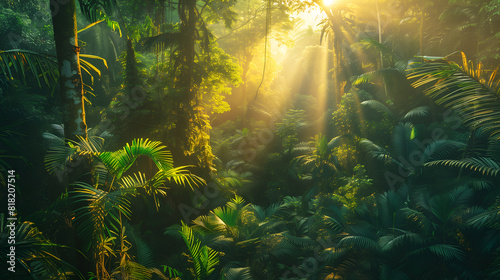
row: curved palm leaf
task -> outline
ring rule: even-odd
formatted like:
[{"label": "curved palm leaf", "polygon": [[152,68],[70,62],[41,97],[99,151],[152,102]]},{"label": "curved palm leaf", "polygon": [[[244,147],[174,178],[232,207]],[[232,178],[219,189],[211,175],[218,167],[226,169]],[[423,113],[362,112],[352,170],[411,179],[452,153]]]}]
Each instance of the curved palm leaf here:
[{"label": "curved palm leaf", "polygon": [[254,279],[251,274],[250,271],[250,267],[240,267],[238,268],[229,268],[224,270],[223,274],[222,274],[225,280],[252,280]]},{"label": "curved palm leaf", "polygon": [[390,154],[390,153],[381,147],[377,145],[371,141],[367,139],[361,139],[360,144],[365,151],[372,157],[378,160],[380,160],[386,163],[387,164],[394,162],[396,162]]},{"label": "curved palm leaf", "polygon": [[[102,152],[104,143],[104,139],[97,136],[90,136],[86,139],[77,135],[78,142],[70,141],[68,146],[65,145],[62,137],[59,137],[52,134],[46,133],[44,137],[49,137],[60,140],[56,142],[54,142],[56,145],[51,147],[44,159],[45,166],[50,175],[65,169],[65,167],[70,161],[77,160],[81,160],[81,156],[93,156]],[[100,176],[104,176],[101,171]]]},{"label": "curved palm leaf", "polygon": [[423,213],[417,210],[409,208],[403,208],[402,210],[406,215],[407,220],[411,222],[416,224],[417,227],[421,229],[424,233],[428,234],[433,231],[436,227],[436,225]]},{"label": "curved palm leaf", "polygon": [[481,158],[468,158],[460,160],[438,160],[430,162],[423,164],[427,167],[440,166],[455,168],[462,170],[466,170],[470,172],[480,174],[484,176],[490,176],[494,177],[498,176],[500,171],[500,164],[488,158],[479,157]]},{"label": "curved palm leaf", "polygon": [[409,280],[410,278],[406,273],[389,265],[382,265],[381,267],[380,276],[380,280]]},{"label": "curved palm leaf", "polygon": [[479,229],[481,229],[486,226],[493,225],[498,223],[500,219],[500,210],[496,209],[493,210],[484,212],[477,215],[476,215],[468,220],[467,223],[473,227]]},{"label": "curved palm leaf", "polygon": [[151,50],[156,49],[163,50],[167,48],[168,47],[181,45],[183,40],[185,40],[182,35],[184,35],[180,32],[176,31],[172,32],[167,32],[154,36],[146,38],[145,38],[141,41],[143,46],[147,50]]},{"label": "curved palm leaf", "polygon": [[390,68],[382,69],[365,73],[362,74],[358,76],[355,76],[350,79],[352,83],[353,86],[369,83],[374,83],[381,80],[396,77],[404,79],[404,75],[399,68],[403,68],[401,66],[398,68]]},{"label": "curved palm leaf", "polygon": [[59,75],[56,57],[27,50],[13,49],[14,50],[0,51],[0,67],[2,74],[10,80],[21,80],[26,86],[27,82],[27,76],[29,75],[36,80],[39,87],[42,87],[41,78],[49,88],[57,82]]},{"label": "curved palm leaf", "polygon": [[384,104],[376,100],[366,100],[362,102],[361,101],[361,105],[365,106],[374,110],[382,114],[386,114],[388,116],[393,116],[393,114],[391,110]]},{"label": "curved palm leaf", "polygon": [[173,279],[177,279],[178,276],[180,278],[182,275],[182,273],[181,273],[175,269],[165,265],[163,265],[163,273],[167,273],[168,270],[168,277],[172,278]]},{"label": "curved palm leaf", "polygon": [[[274,244],[269,250],[268,254],[264,255],[260,258],[265,261],[278,260],[289,259],[293,259],[300,253],[300,248],[294,244],[294,243],[287,239],[283,239],[279,242]],[[281,232],[276,234],[269,235],[269,238],[272,238],[274,236],[282,236]]]},{"label": "curved palm leaf", "polygon": [[313,247],[313,246],[317,245],[317,242],[309,237],[310,236],[301,236],[303,237],[296,236],[287,231],[283,233],[283,235],[284,237],[294,244],[302,247],[309,246]]},{"label": "curved palm leaf", "polygon": [[461,150],[466,148],[466,144],[461,142],[450,140],[439,140],[433,142],[427,146],[423,153],[425,162],[447,159],[451,157],[455,157]]},{"label": "curved palm leaf", "polygon": [[[55,253],[55,248],[70,248],[63,245],[55,244],[43,236],[43,235],[33,223],[26,221],[17,224],[16,229],[16,233],[15,254],[16,262],[22,268],[16,268],[16,273],[20,277],[15,279],[27,278],[36,279],[69,279],[69,275],[75,273],[79,279],[85,279],[81,273],[68,263],[58,257]],[[5,242],[0,247],[1,259],[4,263],[8,261],[7,256],[10,252],[10,245]],[[2,215],[2,226],[0,229],[0,234],[5,238],[9,231]],[[12,273],[5,268],[0,274],[1,279],[12,279]],[[27,273],[23,278],[23,270]]]},{"label": "curved palm leaf", "polygon": [[239,237],[239,232],[237,227],[239,222],[239,211],[233,209],[228,207],[219,207],[215,209],[212,212],[215,217],[220,220],[219,224],[223,226],[225,231],[232,237],[237,238]]},{"label": "curved palm leaf", "polygon": [[64,170],[67,164],[71,161],[75,154],[78,149],[66,146],[62,143],[60,146],[52,147],[44,158],[45,166],[47,170],[51,175],[59,171]]},{"label": "curved palm leaf", "polygon": [[452,109],[460,114],[465,126],[471,129],[480,128],[484,129],[493,137],[500,138],[500,101],[499,97],[500,89],[500,82],[496,76],[498,68],[491,72],[487,72],[480,63],[475,70],[472,63],[468,61],[462,52],[463,63],[462,67],[446,58],[440,59],[418,64],[409,75],[409,79],[417,79],[412,83],[412,87],[431,86],[423,91],[437,102],[436,103]]},{"label": "curved palm leaf", "polygon": [[401,122],[408,122],[415,123],[415,120],[417,120],[429,117],[430,115],[430,107],[426,106],[420,106],[409,111],[401,120]]},{"label": "curved palm leaf", "polygon": [[169,278],[164,275],[161,271],[155,268],[148,268],[143,265],[133,261],[129,260],[124,260],[116,270],[111,275],[118,275],[121,279],[140,280],[146,280],[157,279],[152,277],[154,274],[164,280],[169,280]]},{"label": "curved palm leaf", "polygon": [[93,187],[84,183],[75,183],[75,188],[72,192],[72,199],[74,203],[85,203],[86,205],[81,207],[76,210],[76,220],[79,224],[79,231],[86,245],[85,249],[89,250],[93,244],[104,244],[107,237],[107,233],[113,228],[117,233],[121,223],[120,213],[129,218],[131,214],[130,208],[131,204],[126,194],[134,193],[136,189],[121,189],[111,192],[107,192]]},{"label": "curved palm leaf", "polygon": [[158,141],[151,141],[148,139],[140,139],[134,139],[131,144],[127,144],[123,149],[115,152],[105,152],[97,155],[109,170],[118,178],[132,166],[136,159],[140,156],[147,156],[153,161],[159,170],[168,170],[173,168],[173,160],[169,151],[164,148],[167,148]]},{"label": "curved palm leaf", "polygon": [[377,242],[373,240],[370,238],[363,236],[348,236],[341,239],[338,244],[338,247],[341,247],[349,249],[356,249],[367,250],[371,251],[378,252],[380,251],[380,247]]},{"label": "curved palm leaf", "polygon": [[444,259],[450,260],[455,259],[460,261],[464,259],[466,255],[460,247],[455,245],[441,244],[435,244],[410,252],[410,255],[416,255],[421,254],[428,250],[435,255]]},{"label": "curved palm leaf", "polygon": [[394,128],[393,137],[393,143],[394,149],[397,153],[397,154],[401,156],[405,159],[409,159],[411,152],[415,149],[415,145],[416,144],[412,143],[413,135],[412,137],[414,126],[410,123],[400,123]]},{"label": "curved palm leaf", "polygon": [[176,167],[164,170],[161,170],[157,173],[159,177],[168,181],[172,182],[172,181],[179,185],[188,185],[192,189],[205,183],[204,179],[192,173],[186,169],[190,166],[179,166],[181,167]]},{"label": "curved palm leaf", "polygon": [[109,15],[111,15],[115,7],[116,0],[78,0],[82,14],[91,22],[96,22],[99,16],[101,16],[104,12]]},{"label": "curved palm leaf", "polygon": [[[28,85],[28,77],[36,80],[38,87],[42,87],[42,78],[46,86],[51,87],[55,86],[59,78],[59,71],[56,57],[51,55],[30,51],[29,50],[13,49],[14,50],[0,51],[0,68],[1,72],[9,81],[16,80],[21,81],[24,85]],[[81,58],[85,58],[98,59],[103,61],[105,67],[107,68],[106,60],[98,56],[86,54],[80,54],[80,61],[83,70],[88,73],[93,84],[94,78],[90,71],[91,70],[101,76],[101,73],[99,69],[89,62]]]},{"label": "curved palm leaf", "polygon": [[193,230],[182,221],[182,226],[180,232],[184,241],[188,248],[193,262],[194,268],[194,272],[197,280],[205,279],[215,270],[215,266],[219,264],[218,252],[206,246],[201,246],[201,241],[196,238],[193,234]]},{"label": "curved palm leaf", "polygon": [[389,252],[398,248],[410,248],[418,246],[423,246],[425,243],[425,239],[420,235],[416,233],[408,232],[404,232],[406,233],[396,236],[390,236],[385,244],[381,245],[381,250],[385,252]]}]

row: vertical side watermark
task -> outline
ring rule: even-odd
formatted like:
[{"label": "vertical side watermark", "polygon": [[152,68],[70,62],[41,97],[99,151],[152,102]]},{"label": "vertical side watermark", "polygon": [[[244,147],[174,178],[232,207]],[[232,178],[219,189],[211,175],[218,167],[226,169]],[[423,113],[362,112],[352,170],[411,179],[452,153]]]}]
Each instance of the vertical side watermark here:
[{"label": "vertical side watermark", "polygon": [[7,227],[8,239],[7,243],[12,246],[10,246],[7,254],[8,271],[15,272],[16,256],[15,246],[16,240],[16,225],[17,221],[16,200],[16,170],[8,170],[7,179],[7,214],[8,212],[7,221]]}]

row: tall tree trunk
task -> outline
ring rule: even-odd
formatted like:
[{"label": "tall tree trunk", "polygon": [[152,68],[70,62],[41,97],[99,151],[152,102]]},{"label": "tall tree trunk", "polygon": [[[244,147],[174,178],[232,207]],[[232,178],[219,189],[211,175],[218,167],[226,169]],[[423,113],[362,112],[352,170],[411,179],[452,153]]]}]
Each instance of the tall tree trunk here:
[{"label": "tall tree trunk", "polygon": [[196,9],[196,0],[180,0],[178,3],[178,13],[181,21],[180,32],[183,38],[178,59],[178,75],[176,75],[174,87],[180,92],[176,99],[175,126],[173,130],[173,139],[168,142],[175,163],[181,165],[194,165],[194,173],[208,180],[212,157],[209,142],[208,127],[205,126],[205,121],[200,110],[195,108],[198,104],[198,87],[200,82],[199,78],[195,77],[195,58],[196,52],[195,48],[197,33],[196,26],[198,19],[198,13]]},{"label": "tall tree trunk", "polygon": [[253,58],[253,53],[252,55],[251,51],[245,50],[243,55],[242,72],[242,76],[243,108],[243,115],[242,126],[243,128],[247,127],[248,109],[247,90],[248,92],[248,79],[247,75],[250,69],[251,62]]},{"label": "tall tree trunk", "polygon": [[58,63],[60,74],[59,82],[60,84],[60,95],[62,102],[62,111],[65,137],[69,139],[75,139],[77,135],[87,138],[87,127],[85,119],[85,115],[82,78],[79,61],[79,48],[77,42],[77,26],[76,17],[75,0],[69,0],[63,4],[57,3],[51,6],[54,8],[52,18]]},{"label": "tall tree trunk", "polygon": [[[378,0],[375,0],[376,4],[376,9],[378,28],[378,41],[381,46],[382,43],[382,32],[380,14]],[[381,49],[380,52],[380,69],[383,69],[384,67],[383,58],[383,54]]]}]

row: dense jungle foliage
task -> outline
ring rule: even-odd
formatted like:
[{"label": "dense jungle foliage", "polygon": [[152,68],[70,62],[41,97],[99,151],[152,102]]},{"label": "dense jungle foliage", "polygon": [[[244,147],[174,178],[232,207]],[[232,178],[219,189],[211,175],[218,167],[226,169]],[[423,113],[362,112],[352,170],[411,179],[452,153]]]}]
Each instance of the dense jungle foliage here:
[{"label": "dense jungle foliage", "polygon": [[0,239],[1,279],[180,279],[184,280],[387,279],[500,279],[500,74],[500,0],[491,0],[121,0],[0,0],[0,176],[1,180]]}]

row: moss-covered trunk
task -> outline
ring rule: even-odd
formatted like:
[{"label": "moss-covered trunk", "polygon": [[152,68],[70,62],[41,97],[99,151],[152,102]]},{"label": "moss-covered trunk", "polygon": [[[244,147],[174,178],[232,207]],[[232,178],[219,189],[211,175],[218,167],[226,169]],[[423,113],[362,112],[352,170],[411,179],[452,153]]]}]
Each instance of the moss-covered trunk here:
[{"label": "moss-covered trunk", "polygon": [[86,138],[87,130],[87,126],[85,120],[85,115],[83,95],[83,86],[79,60],[79,48],[77,42],[77,28],[75,4],[75,0],[69,0],[62,3],[57,2],[52,11],[53,15],[52,19],[60,77],[59,81],[60,87],[60,95],[62,102],[62,114],[65,133],[65,137],[69,139],[75,139],[77,134]]},{"label": "moss-covered trunk", "polygon": [[201,81],[195,74],[196,63],[195,60],[196,52],[197,24],[199,15],[196,6],[196,0],[180,0],[178,6],[179,16],[181,20],[180,31],[182,35],[182,45],[179,52],[178,63],[178,75],[175,79],[175,83],[174,87],[178,90],[179,94],[176,101],[177,108],[176,113],[175,127],[173,131],[174,140],[169,143],[174,160],[178,165],[194,165],[194,173],[207,179],[210,171],[211,159],[212,155],[209,144],[208,128],[203,119],[203,114],[199,108],[195,110],[198,103],[198,88]]}]

